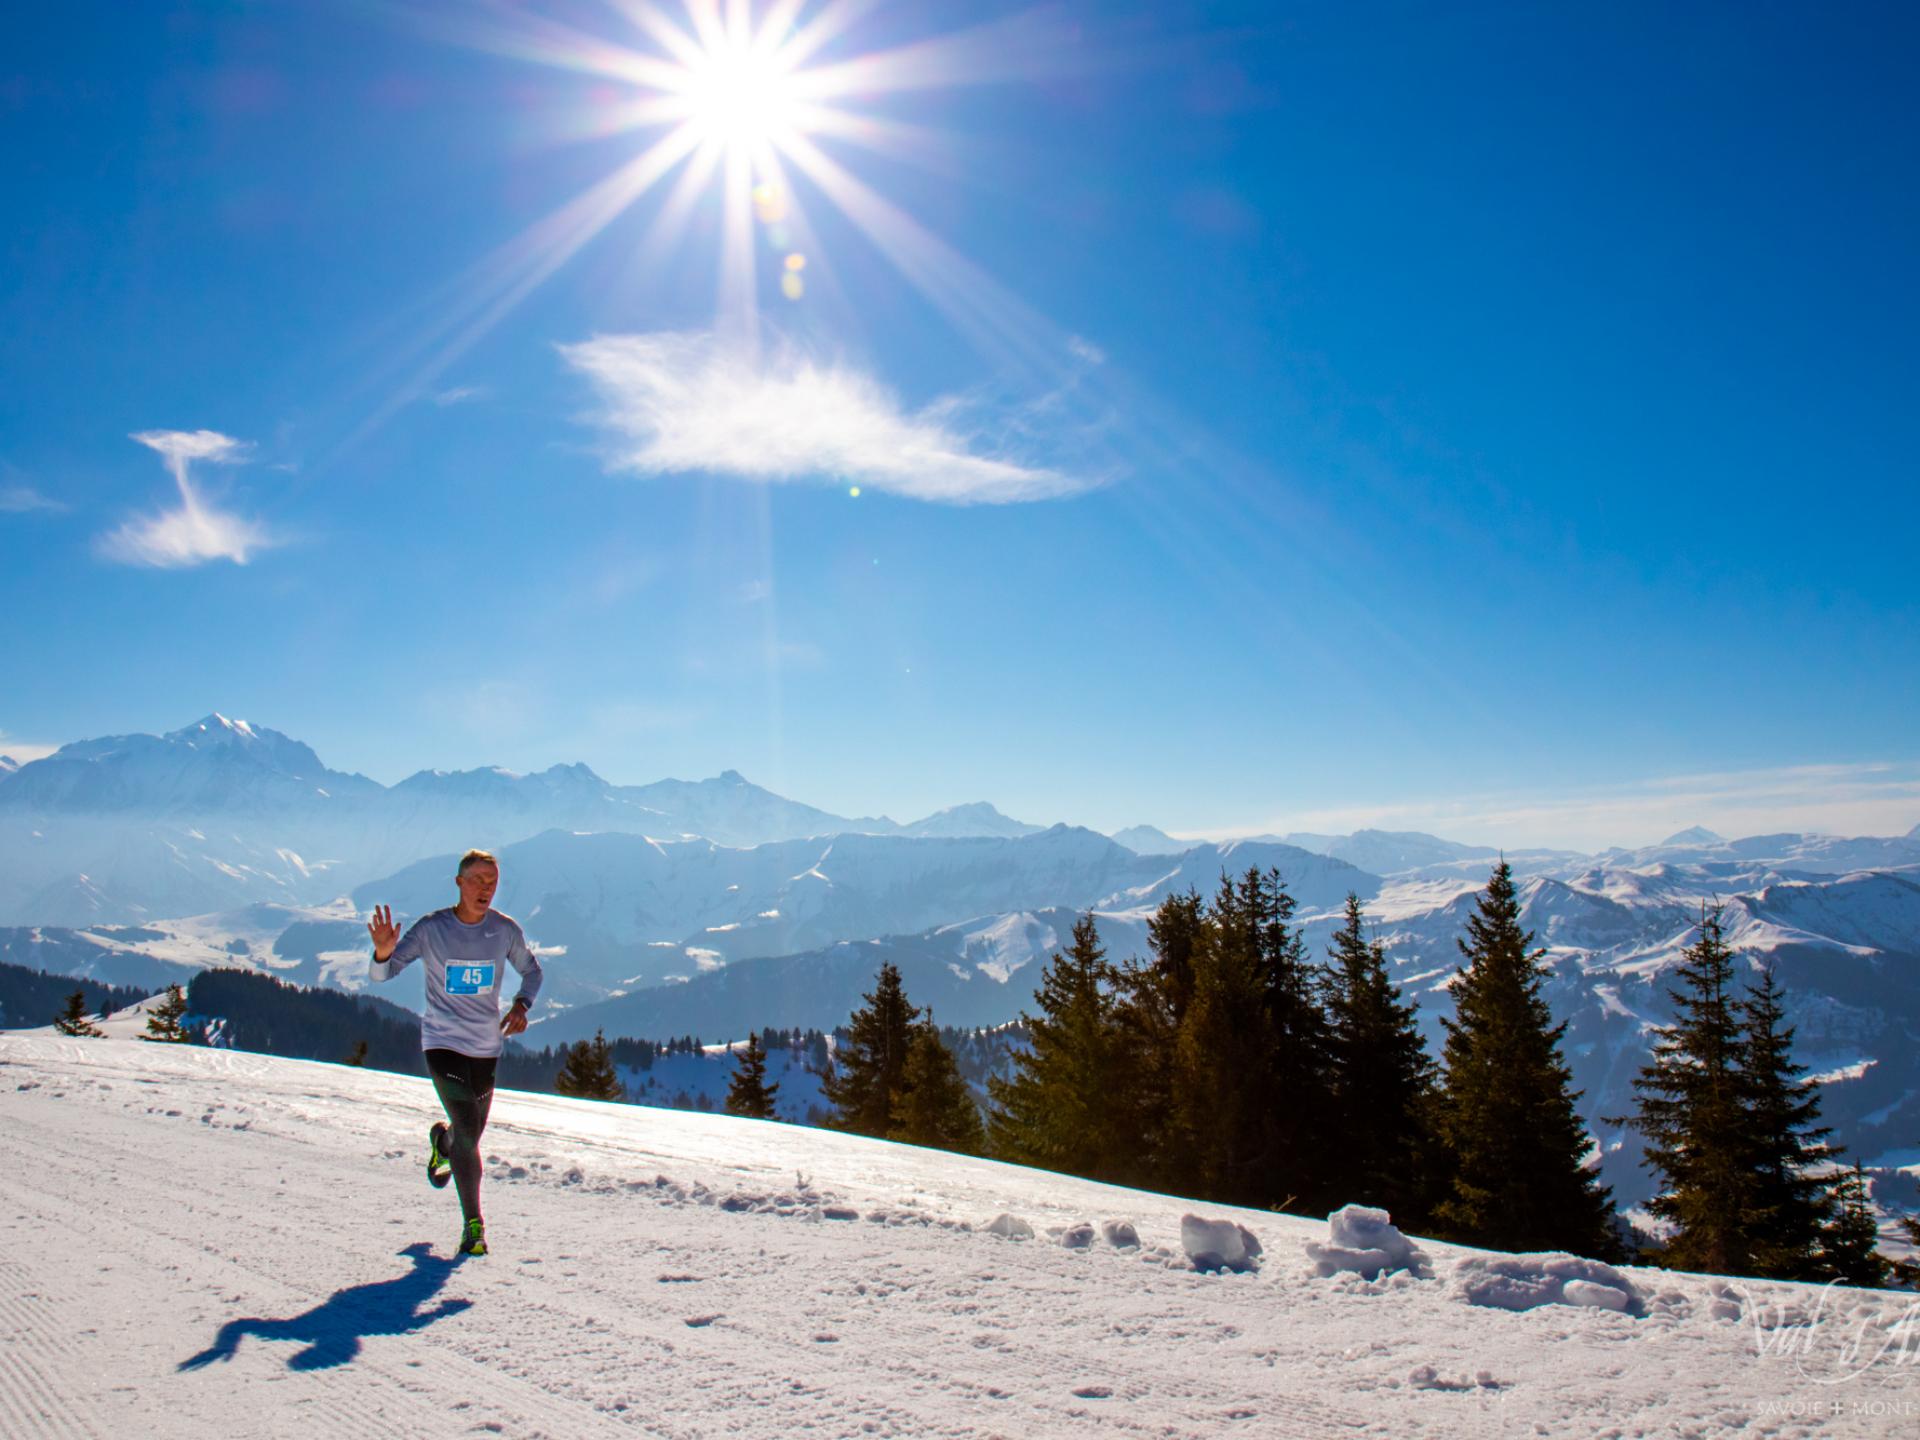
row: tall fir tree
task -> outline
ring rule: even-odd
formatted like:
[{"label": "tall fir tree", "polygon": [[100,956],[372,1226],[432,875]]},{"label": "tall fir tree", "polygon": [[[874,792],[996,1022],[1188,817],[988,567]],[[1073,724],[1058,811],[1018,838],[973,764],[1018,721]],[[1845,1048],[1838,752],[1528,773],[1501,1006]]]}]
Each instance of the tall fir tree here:
[{"label": "tall fir tree", "polygon": [[967,1154],[981,1154],[985,1148],[985,1134],[980,1112],[953,1056],[930,1017],[915,1025],[910,1039],[902,1092],[895,1100],[891,1140]]},{"label": "tall fir tree", "polygon": [[1574,1105],[1578,1097],[1560,1047],[1566,1024],[1555,1025],[1543,994],[1546,974],[1519,919],[1520,906],[1509,865],[1502,859],[1481,895],[1460,947],[1465,961],[1454,981],[1455,1016],[1446,1020],[1445,1073],[1439,1116],[1452,1167],[1450,1189],[1435,1216],[1449,1236],[1470,1244],[1515,1251],[1563,1250],[1605,1260],[1618,1253],[1609,1193],[1584,1166],[1590,1142]]},{"label": "tall fir tree", "polygon": [[1751,1209],[1753,1273],[1761,1277],[1803,1280],[1832,1278],[1821,1261],[1822,1243],[1834,1211],[1833,1181],[1827,1173],[1839,1153],[1825,1142],[1831,1128],[1819,1124],[1820,1090],[1792,1055],[1793,1028],[1785,1024],[1784,994],[1771,967],[1767,967],[1741,1003],[1740,1103],[1745,1115],[1755,1185]]},{"label": "tall fir tree", "polygon": [[1122,1136],[1115,1122],[1117,1038],[1112,1022],[1114,970],[1106,960],[1091,913],[1075,922],[1070,945],[1049,960],[1034,998],[1039,1014],[1022,1017],[1030,1031],[1029,1049],[1015,1053],[1010,1077],[990,1077],[988,1087],[993,1106],[988,1123],[993,1154],[1005,1159],[1096,1179],[1109,1179],[1124,1169],[1130,1137]]},{"label": "tall fir tree", "polygon": [[1434,1067],[1418,1027],[1416,1006],[1404,1002],[1388,974],[1383,947],[1365,938],[1363,905],[1357,894],[1347,896],[1344,925],[1333,937],[1326,985],[1332,1121],[1342,1143],[1329,1151],[1340,1161],[1334,1180],[1343,1200],[1387,1209],[1402,1226],[1425,1225],[1433,1199],[1434,1147],[1428,1131],[1433,1119]]},{"label": "tall fir tree", "polygon": [[1308,958],[1304,938],[1294,921],[1297,905],[1276,869],[1247,871],[1240,884],[1240,912],[1249,930],[1268,1046],[1267,1062],[1259,1074],[1267,1089],[1259,1101],[1261,1115],[1258,1130],[1259,1186],[1273,1202],[1324,1212],[1330,1204],[1346,1199],[1332,1193],[1329,1171],[1338,1144],[1346,1140],[1333,1129],[1331,1036],[1321,999],[1325,976]]},{"label": "tall fir tree", "polygon": [[1862,1166],[1856,1162],[1852,1170],[1840,1172],[1830,1190],[1833,1198],[1832,1216],[1823,1232],[1819,1261],[1821,1269],[1831,1278],[1848,1285],[1879,1289],[1886,1284],[1893,1270],[1891,1262],[1878,1251],[1878,1223]]},{"label": "tall fir tree", "polygon": [[1720,908],[1704,909],[1696,938],[1682,953],[1675,987],[1667,991],[1674,1005],[1674,1022],[1660,1031],[1648,1061],[1634,1081],[1636,1113],[1625,1121],[1646,1139],[1643,1164],[1658,1177],[1659,1191],[1647,1204],[1648,1212],[1674,1228],[1656,1258],[1673,1268],[1719,1274],[1751,1274],[1758,1196],[1742,1069],[1743,1047],[1739,1003],[1734,994],[1734,958],[1723,937]]},{"label": "tall fir tree", "polygon": [[735,1053],[735,1070],[730,1079],[725,1105],[726,1113],[746,1118],[777,1119],[775,1106],[779,1085],[766,1083],[767,1054],[757,1033],[750,1033],[746,1046]]},{"label": "tall fir tree", "polygon": [[897,966],[883,961],[874,990],[863,997],[864,1004],[850,1017],[848,1040],[840,1048],[822,1082],[823,1095],[833,1110],[829,1126],[854,1133],[884,1138],[892,1130],[894,1105],[902,1092],[912,1030],[921,1012],[907,1001]]},{"label": "tall fir tree", "polygon": [[1197,891],[1168,896],[1147,923],[1150,959],[1130,959],[1114,969],[1114,1007],[1117,1122],[1134,1143],[1117,1180],[1146,1187],[1175,1187],[1192,1181],[1191,1137],[1176,1111],[1176,1066],[1179,1031],[1190,1008],[1194,989],[1194,954],[1205,916]]},{"label": "tall fir tree", "polygon": [[59,1034],[76,1037],[104,1038],[105,1032],[93,1024],[87,1013],[84,992],[76,991],[69,996],[64,1009],[55,1017],[54,1026]]},{"label": "tall fir tree", "polygon": [[1274,1051],[1254,926],[1239,886],[1225,876],[1195,936],[1192,951],[1193,993],[1177,1032],[1173,1062],[1173,1123],[1185,1141],[1189,1167],[1188,1186],[1207,1198],[1253,1206],[1295,1199],[1292,1192],[1273,1193],[1267,1150],[1267,1111],[1275,1093],[1272,1081]]},{"label": "tall fir tree", "polygon": [[625,1100],[625,1090],[612,1059],[610,1048],[601,1031],[591,1041],[583,1040],[565,1049],[565,1058],[554,1082],[557,1093],[564,1096],[605,1101]]},{"label": "tall fir tree", "polygon": [[364,1067],[368,1058],[369,1048],[369,1043],[364,1037],[356,1041],[353,1049],[344,1057],[342,1064],[353,1067]]},{"label": "tall fir tree", "polygon": [[181,986],[176,983],[168,986],[165,998],[149,1011],[144,1039],[164,1043],[190,1043],[194,1037],[182,1023],[188,1003]]}]

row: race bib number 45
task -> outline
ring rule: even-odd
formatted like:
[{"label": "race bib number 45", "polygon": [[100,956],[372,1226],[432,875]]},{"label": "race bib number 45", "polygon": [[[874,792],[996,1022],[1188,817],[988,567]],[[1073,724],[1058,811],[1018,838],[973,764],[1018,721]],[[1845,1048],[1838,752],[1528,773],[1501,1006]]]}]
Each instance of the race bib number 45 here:
[{"label": "race bib number 45", "polygon": [[494,985],[495,966],[491,964],[448,964],[446,971],[446,992],[455,995],[475,995],[490,990]]}]

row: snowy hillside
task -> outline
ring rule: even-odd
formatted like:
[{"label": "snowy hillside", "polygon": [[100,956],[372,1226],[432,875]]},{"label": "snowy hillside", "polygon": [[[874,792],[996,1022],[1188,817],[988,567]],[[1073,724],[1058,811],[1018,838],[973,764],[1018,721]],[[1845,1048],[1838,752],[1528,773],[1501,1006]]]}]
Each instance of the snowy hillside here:
[{"label": "snowy hillside", "polygon": [[485,1142],[490,1257],[451,1262],[457,1208],[420,1173],[424,1130],[434,1111],[427,1082],[346,1068],[182,1047],[0,1035],[10,1153],[0,1223],[0,1433],[27,1436],[704,1436],[1213,1436],[1880,1435],[1909,1431],[1920,1409],[1909,1297],[1485,1255],[1419,1240],[1412,1268],[1368,1279],[1349,1266],[1383,1262],[1330,1248],[1327,1224],[1209,1206],[1197,1218],[1244,1225],[1261,1246],[1255,1269],[1197,1271],[1188,1250],[1235,1239],[1194,1230],[1181,1200],[797,1127],[501,1092]]}]

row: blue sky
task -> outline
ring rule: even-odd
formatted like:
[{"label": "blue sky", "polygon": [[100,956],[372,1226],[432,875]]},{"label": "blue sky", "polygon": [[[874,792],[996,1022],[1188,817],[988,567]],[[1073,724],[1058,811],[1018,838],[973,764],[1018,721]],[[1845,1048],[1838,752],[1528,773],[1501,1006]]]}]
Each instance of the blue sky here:
[{"label": "blue sky", "polygon": [[[15,18],[0,69],[0,635],[0,751],[24,757],[81,736],[174,728],[214,708],[299,736],[332,764],[391,782],[416,769],[583,761],[618,782],[739,771],[842,814],[918,814],[982,797],[1025,819],[1213,833],[1385,824],[1513,845],[1646,843],[1683,824],[1895,833],[1920,820],[1920,637],[1914,589],[1919,107],[1905,73],[1920,27],[1909,7],[1093,4],[800,6],[794,34],[842,16],[801,69],[848,122],[678,89],[639,4],[68,3]],[[752,160],[595,206],[686,113],[717,153],[788,126],[775,188],[751,199]]]}]

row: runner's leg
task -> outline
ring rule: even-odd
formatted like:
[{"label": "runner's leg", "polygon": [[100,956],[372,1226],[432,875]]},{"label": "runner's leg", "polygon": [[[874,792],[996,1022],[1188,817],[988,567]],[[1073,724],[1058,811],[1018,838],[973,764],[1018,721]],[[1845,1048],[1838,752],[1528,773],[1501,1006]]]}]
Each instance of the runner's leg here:
[{"label": "runner's leg", "polygon": [[491,1107],[495,1059],[469,1057],[450,1050],[436,1049],[425,1052],[430,1075],[449,1121],[451,1136],[449,1156],[465,1220],[480,1216],[479,1198],[481,1171],[479,1140]]}]

